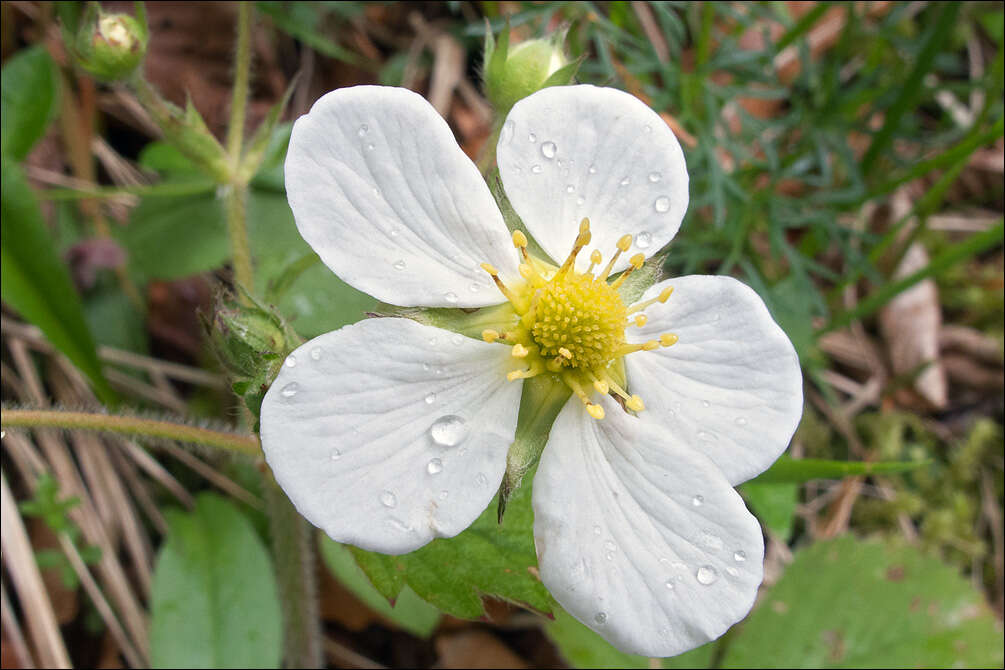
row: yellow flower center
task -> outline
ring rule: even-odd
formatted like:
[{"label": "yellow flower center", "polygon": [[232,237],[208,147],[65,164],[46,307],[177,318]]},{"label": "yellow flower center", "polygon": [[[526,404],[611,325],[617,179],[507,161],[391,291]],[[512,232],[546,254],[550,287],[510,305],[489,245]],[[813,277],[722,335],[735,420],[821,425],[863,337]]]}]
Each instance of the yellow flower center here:
[{"label": "yellow flower center", "polygon": [[498,341],[512,345],[512,356],[523,360],[528,367],[509,373],[508,378],[513,380],[551,373],[570,387],[594,418],[603,419],[603,407],[591,400],[591,392],[613,393],[628,410],[638,412],[644,410],[644,403],[638,395],[631,395],[615,380],[614,365],[627,353],[673,345],[677,340],[677,336],[667,332],[658,339],[639,344],[628,344],[624,332],[629,325],[644,326],[647,318],[641,311],[655,302],[666,302],[673,289],[667,288],[656,298],[629,306],[625,305],[618,290],[630,273],[643,265],[644,257],[641,253],[631,257],[629,267],[612,281],[607,281],[617,260],[631,246],[632,237],[626,234],[617,241],[617,249],[603,270],[594,275],[593,271],[602,261],[602,253],[596,249],[590,254],[591,263],[585,274],[575,271],[576,257],[591,240],[588,219],[583,219],[571,252],[561,267],[557,268],[527,253],[527,237],[520,231],[513,232],[513,243],[521,255],[520,273],[524,281],[510,287],[502,283],[494,266],[486,263],[482,265],[512,306],[514,313],[513,325],[501,333],[495,330],[485,330],[482,335],[486,342]]}]

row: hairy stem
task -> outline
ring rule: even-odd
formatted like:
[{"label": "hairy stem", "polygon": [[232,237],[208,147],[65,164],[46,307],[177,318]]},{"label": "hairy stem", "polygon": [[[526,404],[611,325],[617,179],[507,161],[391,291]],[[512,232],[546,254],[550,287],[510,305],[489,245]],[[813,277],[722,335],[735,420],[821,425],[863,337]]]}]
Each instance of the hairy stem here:
[{"label": "hairy stem", "polygon": [[238,14],[237,37],[235,60],[235,73],[231,111],[227,140],[227,150],[236,174],[239,165],[242,148],[245,120],[245,114],[249,91],[250,64],[251,56],[250,42],[252,11],[252,3],[238,3]]},{"label": "hairy stem", "polygon": [[214,430],[167,421],[137,417],[69,411],[4,409],[0,417],[0,423],[3,427],[22,428],[53,427],[74,430],[88,430],[132,436],[166,439],[222,449],[254,456],[260,453],[258,442],[255,436]]},{"label": "hairy stem", "polygon": [[235,280],[247,293],[254,294],[254,278],[249,239],[247,234],[246,217],[248,190],[246,185],[231,184],[223,188],[228,234],[230,238]]}]

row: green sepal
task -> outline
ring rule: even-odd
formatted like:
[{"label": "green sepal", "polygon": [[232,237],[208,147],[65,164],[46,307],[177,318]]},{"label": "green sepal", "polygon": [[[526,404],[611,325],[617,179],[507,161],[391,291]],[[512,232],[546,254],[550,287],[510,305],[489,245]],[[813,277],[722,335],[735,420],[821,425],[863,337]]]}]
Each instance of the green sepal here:
[{"label": "green sepal", "polygon": [[580,67],[585,60],[585,55],[581,57],[557,70],[546,79],[541,86],[542,89],[547,87],[568,85],[571,84]]},{"label": "green sepal", "polygon": [[511,328],[515,325],[517,317],[510,304],[506,303],[494,306],[476,309],[403,307],[380,303],[377,308],[376,316],[409,318],[422,324],[455,332],[480,340],[482,330],[491,329],[501,332]]},{"label": "green sepal", "polygon": [[501,524],[509,499],[520,486],[525,475],[538,461],[547,443],[551,428],[558,414],[571,396],[571,389],[564,383],[549,373],[524,380],[515,438],[507,453],[507,467],[499,490],[497,518]]},{"label": "green sepal", "polygon": [[646,261],[641,268],[632,272],[624,281],[617,291],[625,305],[630,305],[638,301],[645,292],[656,283],[664,279],[664,273],[662,269],[664,258],[664,254],[657,254]]},{"label": "green sepal", "polygon": [[285,108],[299,80],[299,72],[290,82],[281,100],[271,107],[245,148],[237,174],[238,180],[247,184],[258,171],[266,154],[273,133]]}]

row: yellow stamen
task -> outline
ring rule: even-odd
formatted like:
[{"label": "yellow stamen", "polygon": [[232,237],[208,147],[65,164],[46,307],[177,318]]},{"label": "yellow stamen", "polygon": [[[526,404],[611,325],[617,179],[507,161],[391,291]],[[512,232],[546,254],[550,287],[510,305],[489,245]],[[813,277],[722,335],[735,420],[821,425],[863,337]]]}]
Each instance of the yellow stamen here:
[{"label": "yellow stamen", "polygon": [[597,420],[601,420],[605,418],[605,413],[603,408],[600,404],[586,403],[586,408],[591,417]]},{"label": "yellow stamen", "polygon": [[676,334],[672,333],[665,333],[661,334],[659,338],[661,346],[665,347],[669,347],[677,343],[679,338]]},{"label": "yellow stamen", "polygon": [[500,336],[499,332],[495,330],[491,329],[484,329],[481,334],[484,341],[490,343],[495,342]]},{"label": "yellow stamen", "polygon": [[566,260],[555,275],[557,277],[564,275],[573,266],[578,255],[581,250],[590,243],[592,236],[590,231],[588,218],[584,218],[581,222],[580,227],[580,231],[576,239],[572,250]]},{"label": "yellow stamen", "polygon": [[518,343],[513,346],[511,353],[512,356],[518,358],[524,358],[528,356],[530,352],[528,348],[522,344]]},{"label": "yellow stamen", "polygon": [[673,287],[665,287],[656,298],[637,303],[628,308],[628,314],[630,314],[643,310],[647,307],[657,302],[664,303],[668,300],[673,291]]},{"label": "yellow stamen", "polygon": [[512,240],[514,247],[519,248],[526,248],[528,244],[528,240],[526,236],[523,232],[519,230],[515,230],[512,234]]},{"label": "yellow stamen", "polygon": [[482,263],[481,268],[489,274],[500,291],[514,307],[516,309],[520,312],[518,305],[520,304],[517,297],[502,282],[498,275],[498,270],[492,265],[488,263]]},{"label": "yellow stamen", "polygon": [[587,273],[592,273],[594,267],[602,262],[602,253],[596,249],[591,252],[590,259],[591,262],[587,270]]},{"label": "yellow stamen", "polygon": [[641,314],[636,316],[634,320],[634,325],[641,328],[646,325],[648,319],[645,314]]},{"label": "yellow stamen", "polygon": [[641,397],[637,395],[632,395],[626,402],[626,407],[631,410],[636,412],[640,412],[644,410],[645,406],[643,401]]},{"label": "yellow stamen", "polygon": [[570,360],[573,358],[573,354],[565,347],[560,347],[558,350],[560,356]]},{"label": "yellow stamen", "polygon": [[622,253],[627,251],[630,247],[632,242],[632,235],[624,235],[617,241],[617,250],[608,263],[604,270],[600,275],[600,279],[606,279],[610,274],[616,262]]},{"label": "yellow stamen", "polygon": [[527,370],[514,370],[507,374],[507,381],[514,381],[518,379],[525,379],[537,376],[544,371],[544,367],[538,362],[534,362]]},{"label": "yellow stamen", "polygon": [[593,386],[598,392],[606,395],[610,391],[609,383],[605,380],[594,378],[593,382]]},{"label": "yellow stamen", "polygon": [[645,259],[643,254],[639,253],[631,257],[630,261],[630,265],[610,286],[615,290],[621,286],[621,285],[633,271],[642,267]]}]

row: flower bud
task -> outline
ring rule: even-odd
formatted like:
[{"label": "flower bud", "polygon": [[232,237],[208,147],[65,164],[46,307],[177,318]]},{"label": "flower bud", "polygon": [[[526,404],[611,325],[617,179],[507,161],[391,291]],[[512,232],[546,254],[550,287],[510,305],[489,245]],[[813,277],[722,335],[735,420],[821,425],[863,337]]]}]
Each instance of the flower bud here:
[{"label": "flower bud", "polygon": [[485,69],[484,74],[486,95],[498,114],[502,116],[518,101],[545,87],[570,83],[578,66],[578,62],[568,62],[560,45],[565,33],[553,35],[551,39],[531,39],[510,47],[507,28],[500,35],[498,43],[493,42],[491,32],[487,33],[484,56]]},{"label": "flower bud", "polygon": [[141,65],[145,56],[149,36],[146,24],[127,14],[104,14],[99,10],[97,14],[92,13],[82,21],[73,48],[74,55],[79,65],[100,80],[113,81],[127,78]]}]

